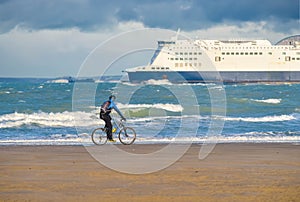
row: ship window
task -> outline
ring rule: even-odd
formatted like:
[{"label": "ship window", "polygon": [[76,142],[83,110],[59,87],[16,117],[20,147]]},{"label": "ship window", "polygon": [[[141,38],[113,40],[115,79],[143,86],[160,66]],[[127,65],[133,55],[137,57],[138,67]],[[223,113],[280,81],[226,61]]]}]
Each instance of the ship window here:
[{"label": "ship window", "polygon": [[194,58],[194,60],[197,60],[197,58]]},{"label": "ship window", "polygon": [[169,69],[169,67],[166,67],[166,69]]},{"label": "ship window", "polygon": [[175,52],[175,55],[178,55],[178,52]]},{"label": "ship window", "polygon": [[282,55],[286,55],[286,52],[282,52]]},{"label": "ship window", "polygon": [[292,58],[292,60],[295,60],[295,58]]},{"label": "ship window", "polygon": [[178,63],[175,63],[175,67],[178,67]]},{"label": "ship window", "polygon": [[300,60],[300,58],[297,58],[297,60]]},{"label": "ship window", "polygon": [[189,55],[192,55],[192,52],[190,52]]},{"label": "ship window", "polygon": [[239,55],[239,52],[236,52],[236,55]]},{"label": "ship window", "polygon": [[227,51],[226,55],[230,55],[229,51],[228,53]]},{"label": "ship window", "polygon": [[285,59],[285,61],[290,61],[291,57],[290,59],[290,56],[286,56]]},{"label": "ship window", "polygon": [[180,51],[180,55],[183,55],[182,51],[181,53]]},{"label": "ship window", "polygon": [[244,52],[239,53],[242,55],[244,55]]},{"label": "ship window", "polygon": [[272,55],[272,52],[267,53],[270,55]]},{"label": "ship window", "polygon": [[297,55],[300,55],[300,52],[296,52]]},{"label": "ship window", "polygon": [[197,55],[197,52],[194,52],[194,55]]},{"label": "ship window", "polygon": [[180,67],[183,67],[183,63],[180,63]]},{"label": "ship window", "polygon": [[259,55],[262,55],[262,52],[259,52]]},{"label": "ship window", "polygon": [[254,55],[258,55],[257,51],[256,53],[255,51]]},{"label": "ship window", "polygon": [[231,52],[231,55],[234,55],[234,52]]},{"label": "ship window", "polygon": [[155,68],[159,70],[161,68],[157,67]]},{"label": "ship window", "polygon": [[225,55],[224,51],[223,53],[222,51],[222,55]]},{"label": "ship window", "polygon": [[188,63],[185,63],[185,66],[188,66]]},{"label": "ship window", "polygon": [[198,55],[202,55],[201,51],[200,53],[199,51]]},{"label": "ship window", "polygon": [[187,51],[186,53],[185,51],[184,55],[188,55]]},{"label": "ship window", "polygon": [[162,67],[160,68],[163,70],[166,68]]},{"label": "ship window", "polygon": [[178,58],[175,58],[175,60],[178,60]]},{"label": "ship window", "polygon": [[192,60],[192,58],[189,58],[189,60]]},{"label": "ship window", "polygon": [[155,69],[155,67],[150,68],[153,69]]},{"label": "ship window", "polygon": [[251,53],[250,51],[250,55],[253,55],[252,51]]},{"label": "ship window", "polygon": [[183,58],[180,58],[180,60],[183,60]]},{"label": "ship window", "polygon": [[216,63],[217,62],[221,61],[221,57],[217,56],[215,58]]},{"label": "ship window", "polygon": [[245,55],[248,55],[248,52],[245,52]]},{"label": "ship window", "polygon": [[172,60],[174,60],[174,58],[169,58]]}]

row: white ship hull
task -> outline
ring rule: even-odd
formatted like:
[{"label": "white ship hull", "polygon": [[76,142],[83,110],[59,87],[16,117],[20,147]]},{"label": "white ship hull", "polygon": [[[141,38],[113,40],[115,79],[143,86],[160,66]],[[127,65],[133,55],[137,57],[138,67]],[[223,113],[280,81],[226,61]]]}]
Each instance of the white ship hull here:
[{"label": "white ship hull", "polygon": [[133,68],[126,70],[130,82],[137,83],[149,80],[160,80],[165,79],[175,83],[216,82],[300,82],[300,47],[298,41],[287,45],[273,45],[268,41],[264,40],[246,41],[227,41],[207,40],[199,41],[177,40],[175,41],[162,41],[158,42],[158,48],[154,54],[149,65]]},{"label": "white ship hull", "polygon": [[207,82],[205,83],[214,82],[238,83],[263,82],[300,82],[300,71],[294,72],[236,72],[238,71],[232,72],[227,71],[225,72],[181,72],[148,72],[128,72],[129,81],[133,83],[139,83],[150,80],[167,80],[173,83],[190,83]]}]

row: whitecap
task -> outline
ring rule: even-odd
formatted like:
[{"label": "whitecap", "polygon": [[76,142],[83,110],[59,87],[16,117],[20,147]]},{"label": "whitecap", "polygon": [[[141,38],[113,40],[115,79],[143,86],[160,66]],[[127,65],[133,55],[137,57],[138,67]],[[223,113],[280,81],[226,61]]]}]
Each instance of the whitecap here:
[{"label": "whitecap", "polygon": [[265,99],[261,100],[257,99],[250,99],[253,101],[262,103],[275,104],[279,104],[281,101],[281,99],[274,99],[270,98],[272,99]]},{"label": "whitecap", "polygon": [[183,107],[181,105],[177,104],[164,104],[160,103],[154,104],[124,104],[118,103],[118,107],[121,109],[139,109],[152,108],[161,109],[172,112],[181,112],[183,111]]},{"label": "whitecap", "polygon": [[78,111],[76,112],[70,112],[67,111],[63,112],[59,112],[55,113],[51,112],[50,113],[44,112],[30,113],[32,114],[21,113],[15,112],[15,113],[0,115],[0,128],[10,128],[19,127],[23,125],[38,125],[42,127],[75,127],[73,126],[84,127],[95,126],[103,122],[100,120],[95,118],[92,113]]},{"label": "whitecap", "polygon": [[69,83],[69,80],[67,79],[55,79],[57,80],[52,80],[46,82],[48,83]]},{"label": "whitecap", "polygon": [[236,121],[253,122],[278,122],[294,120],[297,118],[292,115],[281,115],[277,116],[273,116],[255,117],[225,117],[224,120],[229,121]]}]

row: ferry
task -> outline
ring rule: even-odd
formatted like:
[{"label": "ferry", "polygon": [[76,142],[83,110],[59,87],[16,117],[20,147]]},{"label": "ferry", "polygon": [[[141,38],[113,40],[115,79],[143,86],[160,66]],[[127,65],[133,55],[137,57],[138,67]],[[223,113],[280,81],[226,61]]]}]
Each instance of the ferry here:
[{"label": "ferry", "polygon": [[176,39],[158,41],[158,46],[153,56],[147,65],[130,68],[124,71],[127,72],[129,81],[133,83],[139,83],[151,80],[167,80],[173,83],[223,82],[234,83],[245,82],[243,83],[254,82],[300,82],[300,35],[284,38],[283,40],[273,46],[269,40],[188,40]]}]

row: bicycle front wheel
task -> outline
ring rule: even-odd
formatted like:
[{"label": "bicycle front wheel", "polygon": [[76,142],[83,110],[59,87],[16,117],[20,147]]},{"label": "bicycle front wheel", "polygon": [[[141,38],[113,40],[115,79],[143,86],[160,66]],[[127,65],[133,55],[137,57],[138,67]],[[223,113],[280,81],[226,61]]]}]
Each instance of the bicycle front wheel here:
[{"label": "bicycle front wheel", "polygon": [[92,140],[94,143],[94,144],[98,145],[102,145],[106,143],[107,141],[107,135],[104,129],[105,128],[99,128],[95,129],[92,133]]},{"label": "bicycle front wheel", "polygon": [[119,133],[119,139],[121,143],[125,145],[129,145],[133,143],[135,141],[136,137],[136,133],[134,129],[130,127],[125,127],[121,129]]}]

